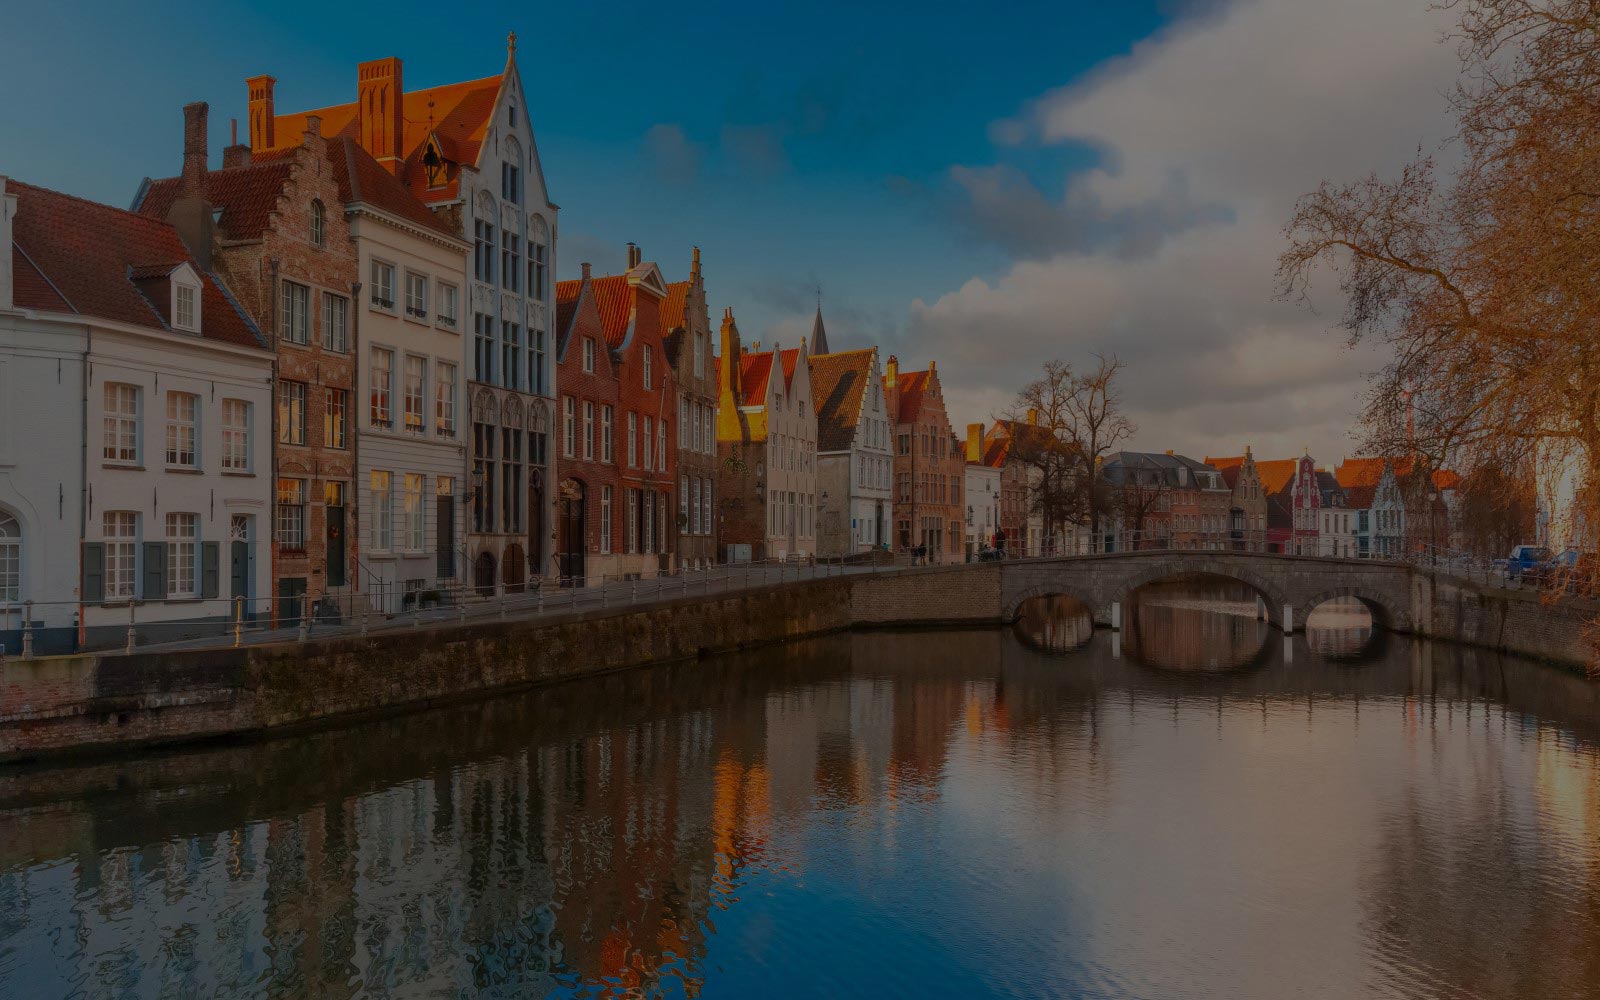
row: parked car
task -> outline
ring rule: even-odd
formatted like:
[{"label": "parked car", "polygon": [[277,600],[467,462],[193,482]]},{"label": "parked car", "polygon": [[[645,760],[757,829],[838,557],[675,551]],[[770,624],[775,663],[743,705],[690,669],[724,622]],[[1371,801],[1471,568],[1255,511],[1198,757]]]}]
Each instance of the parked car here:
[{"label": "parked car", "polygon": [[1524,578],[1537,579],[1551,560],[1551,552],[1547,547],[1534,545],[1518,545],[1512,550],[1503,567],[1507,576],[1511,579],[1520,579]]},{"label": "parked car", "polygon": [[1595,581],[1595,568],[1594,555],[1575,548],[1568,548],[1547,563],[1540,574],[1541,582],[1548,584],[1556,583],[1570,593],[1586,593],[1593,589]]}]

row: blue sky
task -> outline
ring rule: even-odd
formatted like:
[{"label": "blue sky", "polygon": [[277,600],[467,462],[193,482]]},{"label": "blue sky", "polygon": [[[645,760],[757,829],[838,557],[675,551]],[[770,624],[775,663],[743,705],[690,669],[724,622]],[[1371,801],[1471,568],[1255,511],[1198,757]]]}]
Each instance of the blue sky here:
[{"label": "blue sky", "polygon": [[795,341],[808,328],[819,282],[834,348],[878,343],[915,367],[938,357],[956,423],[995,416],[1047,356],[1083,362],[1098,350],[1128,359],[1126,399],[1142,430],[1133,445],[1215,454],[1313,448],[1335,462],[1347,439],[1364,368],[1326,332],[1330,318],[1272,303],[1270,272],[1293,197],[1327,176],[1344,178],[1398,162],[1434,133],[1451,62],[1425,0],[1138,0],[977,5],[788,3],[444,5],[394,1],[378,7],[283,2],[265,7],[34,3],[0,40],[0,173],[116,204],[128,204],[141,178],[178,172],[183,103],[209,101],[214,157],[227,141],[229,118],[244,118],[245,76],[274,74],[279,108],[297,110],[351,100],[357,61],[399,55],[409,88],[487,76],[500,71],[512,28],[550,192],[562,209],[558,263],[564,278],[589,259],[601,274],[619,269],[632,239],[673,278],[686,274],[691,245],[702,246],[713,315],[732,305],[747,339]]}]

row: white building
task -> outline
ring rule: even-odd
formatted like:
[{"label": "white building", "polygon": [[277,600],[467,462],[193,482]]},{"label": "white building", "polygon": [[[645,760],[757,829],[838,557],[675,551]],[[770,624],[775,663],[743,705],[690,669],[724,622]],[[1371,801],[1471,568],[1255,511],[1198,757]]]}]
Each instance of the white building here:
[{"label": "white building", "polygon": [[1360,543],[1360,512],[1352,508],[1350,492],[1341,486],[1333,473],[1318,469],[1316,476],[1321,496],[1321,504],[1316,514],[1318,521],[1318,554],[1326,557],[1353,558],[1361,556]]},{"label": "white building", "polygon": [[236,597],[255,603],[270,594],[270,562],[263,547],[271,498],[270,412],[272,360],[258,331],[211,272],[189,253],[173,224],[0,178],[0,632],[9,650],[20,646],[20,602],[33,601],[37,652],[122,643],[132,616],[141,642],[217,632],[232,618]]},{"label": "white building", "polygon": [[[893,459],[889,418],[882,386],[882,370],[876,348],[834,353],[812,353],[807,357],[817,417],[817,555],[836,557],[869,551],[891,541]],[[820,343],[826,349],[826,336],[819,309],[814,326],[812,347]]]},{"label": "white building", "polygon": [[1001,468],[983,464],[984,424],[969,424],[966,447],[967,463],[965,470],[965,548],[968,561],[975,560],[983,549],[993,546],[999,527],[1001,496]]},{"label": "white building", "polygon": [[366,390],[359,425],[357,473],[361,538],[358,589],[368,594],[371,606],[392,612],[434,597],[437,591],[459,584],[464,565],[460,502],[466,468],[463,371],[465,353],[459,310],[441,315],[432,297],[462,288],[469,245],[380,169],[362,176],[346,207],[365,283],[359,338],[357,381]]}]

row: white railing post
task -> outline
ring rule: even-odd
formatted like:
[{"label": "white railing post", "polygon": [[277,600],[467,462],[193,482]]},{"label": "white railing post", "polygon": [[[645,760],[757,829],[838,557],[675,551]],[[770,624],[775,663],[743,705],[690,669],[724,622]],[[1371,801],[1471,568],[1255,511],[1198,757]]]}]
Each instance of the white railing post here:
[{"label": "white railing post", "polygon": [[136,642],[135,605],[134,601],[130,597],[129,604],[129,621],[126,638],[126,645],[125,652],[129,654],[133,652]]},{"label": "white railing post", "polygon": [[33,658],[32,614],[33,600],[24,600],[23,605],[23,626],[21,640],[21,656],[25,661]]}]

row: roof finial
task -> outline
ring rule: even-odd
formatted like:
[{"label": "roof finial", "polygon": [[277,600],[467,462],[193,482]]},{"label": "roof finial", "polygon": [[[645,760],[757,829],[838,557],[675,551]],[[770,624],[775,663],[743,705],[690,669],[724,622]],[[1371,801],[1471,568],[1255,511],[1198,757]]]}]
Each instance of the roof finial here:
[{"label": "roof finial", "polygon": [[507,33],[508,57],[514,57],[516,49],[516,32],[513,30]]}]

